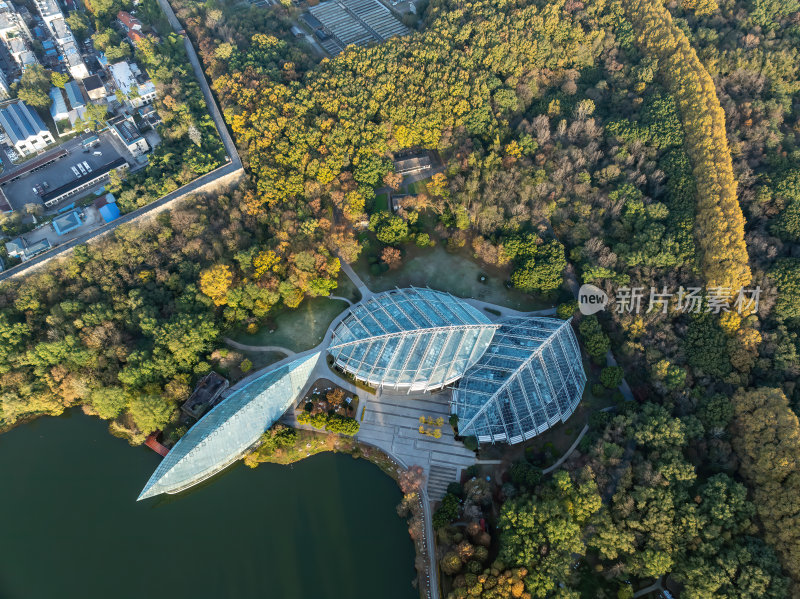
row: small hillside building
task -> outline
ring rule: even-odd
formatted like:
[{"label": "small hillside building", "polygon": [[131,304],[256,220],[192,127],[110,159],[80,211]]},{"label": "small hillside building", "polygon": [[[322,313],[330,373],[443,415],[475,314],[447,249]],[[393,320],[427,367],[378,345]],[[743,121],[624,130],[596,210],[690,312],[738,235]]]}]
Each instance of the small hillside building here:
[{"label": "small hillside building", "polygon": [[130,153],[135,157],[141,156],[149,151],[149,146],[146,140],[141,135],[132,117],[121,115],[107,121],[112,132],[123,144]]},{"label": "small hillside building", "polygon": [[98,101],[102,100],[106,97],[107,91],[105,86],[99,76],[95,75],[92,75],[83,79],[81,83],[82,83],[87,95],[90,100]]},{"label": "small hillside building", "polygon": [[130,63],[123,61],[109,66],[108,69],[111,76],[117,89],[125,95],[125,102],[130,108],[135,109],[147,104],[152,103],[156,97],[156,90],[154,85],[138,67],[135,63]]}]

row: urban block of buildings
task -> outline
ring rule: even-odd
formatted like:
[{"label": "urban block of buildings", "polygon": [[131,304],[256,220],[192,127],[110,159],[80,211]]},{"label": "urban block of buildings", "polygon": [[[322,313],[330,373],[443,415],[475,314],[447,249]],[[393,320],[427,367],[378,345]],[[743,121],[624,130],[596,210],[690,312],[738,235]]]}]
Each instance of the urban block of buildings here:
[{"label": "urban block of buildings", "polygon": [[89,76],[89,72],[80,54],[77,43],[71,30],[67,24],[62,13],[55,0],[35,0],[36,7],[41,17],[56,43],[72,77],[77,80],[81,80]]}]

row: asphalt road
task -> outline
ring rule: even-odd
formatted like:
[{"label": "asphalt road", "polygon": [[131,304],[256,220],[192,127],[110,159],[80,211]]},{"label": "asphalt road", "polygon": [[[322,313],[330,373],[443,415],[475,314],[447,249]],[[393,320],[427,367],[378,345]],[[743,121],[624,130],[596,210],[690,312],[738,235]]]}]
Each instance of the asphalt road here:
[{"label": "asphalt road", "polygon": [[126,214],[115,220],[64,244],[55,247],[21,264],[0,273],[0,282],[21,274],[26,270],[51,258],[68,251],[80,244],[86,243],[95,238],[105,234],[123,224],[130,222],[171,201],[180,196],[194,192],[204,185],[222,177],[238,171],[242,167],[229,163],[187,184],[182,188],[163,197],[148,205]]},{"label": "asphalt road", "polygon": [[[166,204],[183,195],[189,194],[209,183],[238,171],[242,168],[242,163],[230,134],[204,75],[201,64],[187,36],[183,33],[184,43],[191,64],[202,91],[211,116],[214,121],[230,162],[199,178],[177,190],[143,207],[124,215],[112,222],[39,255],[32,259],[0,273],[0,282],[23,273],[28,269],[47,260],[72,249],[78,245],[88,242],[113,230],[120,225],[130,222]],[[184,30],[167,0],[157,0],[176,33],[180,33]]]}]

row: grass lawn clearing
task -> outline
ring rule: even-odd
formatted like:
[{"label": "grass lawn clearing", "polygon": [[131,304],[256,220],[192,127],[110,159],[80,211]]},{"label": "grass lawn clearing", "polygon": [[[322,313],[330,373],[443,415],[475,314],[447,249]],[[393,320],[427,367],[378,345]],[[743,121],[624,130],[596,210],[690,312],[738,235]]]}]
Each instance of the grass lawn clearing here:
[{"label": "grass lawn clearing", "polygon": [[388,200],[388,193],[382,193],[375,196],[374,202],[374,211],[377,212],[383,211],[387,212],[389,211]]},{"label": "grass lawn clearing", "polygon": [[263,325],[257,333],[250,335],[242,331],[238,331],[231,336],[234,340],[244,344],[257,346],[270,345],[284,347],[296,352],[307,350],[319,344],[333,319],[349,306],[341,300],[331,300],[327,298],[318,297],[305,299],[297,309],[284,309]]},{"label": "grass lawn clearing", "polygon": [[[422,248],[406,245],[404,249],[403,264],[399,269],[376,275],[371,274],[367,253],[363,253],[353,267],[369,288],[374,291],[383,291],[411,286],[426,287],[449,292],[458,297],[472,298],[524,311],[537,310],[552,307],[555,303],[523,293],[519,290],[506,288],[505,282],[510,273],[499,269],[482,266],[472,259],[467,249],[456,252],[449,252],[443,247],[438,245],[432,248]],[[479,280],[481,276],[485,277],[484,281]]]}]

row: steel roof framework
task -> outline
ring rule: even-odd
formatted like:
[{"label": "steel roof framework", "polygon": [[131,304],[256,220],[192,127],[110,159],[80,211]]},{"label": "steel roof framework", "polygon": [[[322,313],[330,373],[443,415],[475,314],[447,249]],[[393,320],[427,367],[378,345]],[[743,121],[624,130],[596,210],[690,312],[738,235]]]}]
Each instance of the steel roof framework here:
[{"label": "steel roof framework", "polygon": [[546,318],[518,317],[503,320],[492,344],[482,357],[464,376],[453,391],[450,410],[460,418],[459,432],[464,435],[474,435],[482,442],[505,441],[512,444],[532,437],[570,416],[581,399],[586,380],[579,348],[569,321]]},{"label": "steel roof framework", "polygon": [[491,323],[482,313],[463,301],[449,294],[428,289],[409,288],[382,293],[353,308],[350,313],[335,330],[329,350],[337,365],[357,378],[375,387],[422,391],[442,387],[455,381],[483,354],[499,325]]}]

